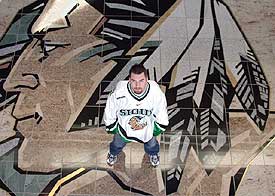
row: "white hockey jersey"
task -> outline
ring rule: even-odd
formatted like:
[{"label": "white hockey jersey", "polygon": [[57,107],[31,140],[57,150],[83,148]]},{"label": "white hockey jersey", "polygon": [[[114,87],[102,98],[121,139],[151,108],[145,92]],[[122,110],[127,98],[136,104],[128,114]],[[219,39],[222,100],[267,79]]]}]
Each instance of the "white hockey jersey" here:
[{"label": "white hockey jersey", "polygon": [[149,141],[153,136],[153,135],[157,135],[164,131],[166,126],[168,125],[167,102],[164,94],[161,90],[158,84],[154,81],[148,80],[148,83],[143,93],[141,94],[135,94],[132,90],[128,81],[120,81],[117,85],[115,90],[108,97],[104,113],[104,121],[108,132],[121,134],[120,135],[125,142],[133,141],[138,142],[144,143]]}]

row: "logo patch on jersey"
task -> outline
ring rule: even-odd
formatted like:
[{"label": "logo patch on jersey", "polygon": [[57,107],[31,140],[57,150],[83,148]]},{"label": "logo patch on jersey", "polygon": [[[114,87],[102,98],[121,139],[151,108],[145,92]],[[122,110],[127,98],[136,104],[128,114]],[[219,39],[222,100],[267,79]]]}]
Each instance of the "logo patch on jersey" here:
[{"label": "logo patch on jersey", "polygon": [[150,116],[152,114],[152,110],[142,109],[122,109],[120,110],[120,114],[121,116],[136,115],[143,115]]},{"label": "logo patch on jersey", "polygon": [[144,117],[139,116],[135,116],[133,117],[129,120],[128,124],[132,126],[130,127],[134,130],[140,130],[144,128],[146,125],[147,127],[147,123]]}]

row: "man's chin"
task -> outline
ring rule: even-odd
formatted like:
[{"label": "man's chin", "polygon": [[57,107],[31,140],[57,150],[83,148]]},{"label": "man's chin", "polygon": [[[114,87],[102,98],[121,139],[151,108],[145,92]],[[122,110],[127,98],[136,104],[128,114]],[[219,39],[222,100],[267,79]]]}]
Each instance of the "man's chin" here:
[{"label": "man's chin", "polygon": [[140,90],[134,90],[134,93],[137,94],[141,94],[143,92]]}]

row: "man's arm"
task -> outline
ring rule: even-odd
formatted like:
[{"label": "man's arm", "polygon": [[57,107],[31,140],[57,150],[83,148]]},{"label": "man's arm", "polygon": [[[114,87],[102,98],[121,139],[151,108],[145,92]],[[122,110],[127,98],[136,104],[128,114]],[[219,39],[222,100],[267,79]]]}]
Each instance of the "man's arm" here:
[{"label": "man's arm", "polygon": [[167,105],[166,98],[164,94],[165,93],[160,92],[160,94],[158,97],[158,101],[156,101],[156,103],[155,107],[156,107],[154,111],[154,120],[155,118],[154,124],[154,128],[153,135],[156,136],[157,136],[163,132],[164,132],[168,125],[169,124],[167,110]]},{"label": "man's arm", "polygon": [[107,100],[106,105],[104,112],[104,115],[103,119],[106,126],[106,131],[111,134],[113,134],[117,133],[117,115],[116,100],[115,93],[110,93]]}]

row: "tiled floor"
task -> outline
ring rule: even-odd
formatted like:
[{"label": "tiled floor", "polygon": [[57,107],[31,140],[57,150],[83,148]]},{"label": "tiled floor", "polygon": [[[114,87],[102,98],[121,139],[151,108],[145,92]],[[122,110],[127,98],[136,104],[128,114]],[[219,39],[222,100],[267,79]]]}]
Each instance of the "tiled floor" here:
[{"label": "tiled floor", "polygon": [[[1,0],[0,5],[0,177],[0,196],[35,196],[142,195],[172,195],[215,196],[274,195],[275,143],[275,106],[273,90],[275,86],[274,74],[275,58],[275,6],[272,0],[253,1],[249,0],[176,0],[169,1],[141,0],[124,1],[114,0],[78,0],[68,1],[48,0],[29,0],[19,1]],[[118,81],[127,79],[129,68],[136,63],[143,63],[148,70],[150,79],[157,81],[165,93],[168,105],[169,127],[159,138],[161,163],[158,168],[152,168],[141,143],[129,143],[119,156],[118,163],[113,167],[108,166],[105,161],[112,135],[105,133],[102,118],[107,97]]]}]

